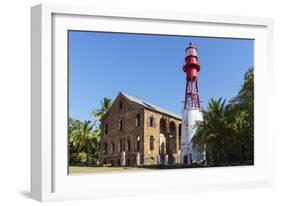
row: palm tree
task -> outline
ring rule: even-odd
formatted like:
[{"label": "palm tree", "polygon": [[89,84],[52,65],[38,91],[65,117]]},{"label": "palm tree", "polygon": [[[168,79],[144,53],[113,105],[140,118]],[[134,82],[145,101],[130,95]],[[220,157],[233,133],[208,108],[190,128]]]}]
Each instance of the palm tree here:
[{"label": "palm tree", "polygon": [[198,148],[196,149],[202,150],[206,149],[206,152],[209,160],[213,161],[219,164],[219,163],[224,162],[228,160],[228,155],[227,151],[228,151],[227,143],[231,137],[233,133],[233,125],[228,120],[228,112],[226,108],[226,100],[222,100],[222,97],[218,100],[211,99],[208,105],[207,110],[203,110],[204,122],[198,122],[197,127],[198,125],[197,131],[192,140],[193,144],[193,147]]},{"label": "palm tree", "polygon": [[97,119],[95,120],[101,121],[101,120],[104,116],[109,110],[112,104],[112,103],[111,99],[108,98],[104,98],[102,102],[101,100],[101,108],[97,109],[94,109],[92,112],[92,116],[93,116]]},{"label": "palm tree", "polygon": [[95,109],[92,111],[92,115],[98,122],[98,126],[94,131],[96,137],[95,139],[97,140],[96,145],[97,145],[96,148],[95,159],[97,159],[97,161],[100,157],[101,137],[101,133],[102,127],[101,122],[103,118],[107,113],[110,109],[112,105],[112,103],[111,99],[107,98],[104,98],[102,102],[101,100],[101,108],[97,109]]},{"label": "palm tree", "polygon": [[95,162],[96,163],[98,162],[100,155],[101,128],[100,121],[109,110],[111,106],[111,99],[104,98],[101,104],[101,108],[93,111],[92,114],[99,123],[98,127],[97,125],[88,120],[82,122],[73,118],[69,118],[69,126],[68,130],[69,136],[68,134],[69,139],[68,143],[69,159],[69,164],[86,162],[88,164]]},{"label": "palm tree", "polygon": [[74,142],[77,132],[78,134],[79,126],[81,123],[80,121],[70,117],[69,119],[68,134],[68,146],[69,160],[69,164],[72,164],[76,162],[79,162],[78,158],[80,151],[77,150],[77,147],[75,141]]},{"label": "palm tree", "polygon": [[96,132],[92,130],[94,126],[91,121],[87,121],[81,122],[79,120],[75,120],[71,119],[70,123],[69,136],[69,142],[70,152],[71,152],[77,156],[73,156],[77,159],[79,159],[78,157],[81,153],[85,153],[86,155],[86,162],[87,164],[91,162],[94,158],[97,152],[98,144],[98,140]]}]

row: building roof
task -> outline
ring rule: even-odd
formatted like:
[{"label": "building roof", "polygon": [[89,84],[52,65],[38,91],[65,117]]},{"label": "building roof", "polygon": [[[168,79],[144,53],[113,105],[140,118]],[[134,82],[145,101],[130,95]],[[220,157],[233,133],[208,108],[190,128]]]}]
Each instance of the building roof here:
[{"label": "building roof", "polygon": [[119,93],[129,100],[143,106],[148,109],[153,110],[157,112],[162,113],[167,115],[181,120],[182,118],[181,116],[177,114],[167,110],[155,105],[149,103],[143,100],[133,97],[122,92]]}]

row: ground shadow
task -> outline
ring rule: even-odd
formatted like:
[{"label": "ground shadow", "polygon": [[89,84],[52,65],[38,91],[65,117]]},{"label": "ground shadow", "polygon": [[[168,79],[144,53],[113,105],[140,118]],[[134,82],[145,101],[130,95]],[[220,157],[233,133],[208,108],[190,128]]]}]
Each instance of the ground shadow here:
[{"label": "ground shadow", "polygon": [[24,190],[19,191],[17,192],[22,196],[27,198],[31,198],[31,194],[30,191]]}]

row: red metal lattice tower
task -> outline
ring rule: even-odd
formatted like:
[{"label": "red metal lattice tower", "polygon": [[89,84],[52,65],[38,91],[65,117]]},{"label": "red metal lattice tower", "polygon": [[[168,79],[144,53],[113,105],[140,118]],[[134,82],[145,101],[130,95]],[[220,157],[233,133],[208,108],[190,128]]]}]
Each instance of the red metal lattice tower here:
[{"label": "red metal lattice tower", "polygon": [[200,70],[200,66],[198,62],[197,49],[193,44],[194,43],[190,42],[189,47],[185,49],[185,63],[183,67],[183,70],[186,74],[186,87],[185,96],[184,109],[200,109],[200,103],[198,89],[198,73]]}]

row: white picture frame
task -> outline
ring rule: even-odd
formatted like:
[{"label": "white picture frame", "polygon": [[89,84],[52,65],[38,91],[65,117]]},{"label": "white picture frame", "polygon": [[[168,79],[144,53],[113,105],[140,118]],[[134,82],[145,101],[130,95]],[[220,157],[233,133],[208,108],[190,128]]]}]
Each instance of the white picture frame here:
[{"label": "white picture frame", "polygon": [[[173,192],[208,191],[216,189],[229,189],[251,187],[269,187],[273,185],[273,135],[269,130],[268,117],[266,108],[270,107],[271,101],[265,100],[261,94],[270,92],[269,88],[273,87],[272,82],[266,77],[273,74],[273,65],[272,61],[273,43],[272,38],[273,21],[267,18],[209,15],[185,13],[163,13],[147,11],[132,11],[117,9],[84,7],[50,4],[43,4],[32,7],[31,12],[31,71],[32,75],[31,96],[31,113],[31,197],[37,200],[44,201],[91,198],[144,194]],[[67,70],[65,70],[67,63],[67,36],[65,32],[70,29],[142,33],[165,34],[181,34],[197,36],[240,38],[250,38],[255,39],[255,47],[254,51],[255,62],[255,166],[209,168],[201,169],[184,169],[180,170],[118,174],[103,174],[72,176],[67,175],[67,148],[65,143],[67,139],[65,127],[67,108]],[[192,28],[188,32],[186,28]],[[66,138],[55,138],[61,136]],[[162,179],[168,180],[163,182]],[[266,89],[263,85],[267,85]]]}]

